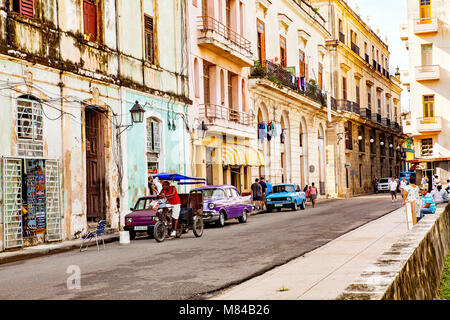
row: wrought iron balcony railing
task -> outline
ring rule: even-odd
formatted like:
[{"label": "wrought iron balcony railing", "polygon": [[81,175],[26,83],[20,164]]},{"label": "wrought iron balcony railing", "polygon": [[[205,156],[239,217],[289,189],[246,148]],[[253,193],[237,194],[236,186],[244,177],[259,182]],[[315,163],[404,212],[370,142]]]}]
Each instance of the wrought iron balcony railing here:
[{"label": "wrought iron balcony railing", "polygon": [[202,119],[206,119],[210,120],[215,119],[220,119],[241,124],[246,125],[250,125],[252,120],[250,115],[247,113],[232,109],[226,106],[211,104],[203,104],[199,106],[199,117]]}]

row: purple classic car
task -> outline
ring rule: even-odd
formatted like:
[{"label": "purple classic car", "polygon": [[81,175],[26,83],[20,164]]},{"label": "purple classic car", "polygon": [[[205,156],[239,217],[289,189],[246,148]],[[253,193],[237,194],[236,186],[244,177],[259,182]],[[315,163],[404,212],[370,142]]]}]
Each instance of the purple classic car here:
[{"label": "purple classic car", "polygon": [[251,196],[241,196],[238,190],[234,186],[228,185],[223,185],[221,186],[206,186],[193,189],[190,193],[201,193],[204,199],[203,206],[203,212],[202,216],[205,223],[215,222],[217,226],[222,227],[224,226],[226,220],[237,218],[241,223],[246,223],[248,214],[252,211],[253,207],[251,203]]}]

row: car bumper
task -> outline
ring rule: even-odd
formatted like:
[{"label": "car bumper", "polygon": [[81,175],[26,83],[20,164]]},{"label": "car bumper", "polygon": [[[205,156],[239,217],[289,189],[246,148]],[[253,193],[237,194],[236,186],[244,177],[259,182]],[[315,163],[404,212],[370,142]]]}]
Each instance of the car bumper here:
[{"label": "car bumper", "polygon": [[266,200],[266,207],[275,208],[291,208],[294,204],[294,202],[293,201],[289,202],[267,202]]},{"label": "car bumper", "polygon": [[213,211],[206,211],[204,210],[202,214],[202,218],[204,222],[213,222],[219,220],[219,212]]},{"label": "car bumper", "polygon": [[124,226],[124,230],[127,231],[143,232],[152,231],[154,227],[154,225],[147,225],[143,226]]}]

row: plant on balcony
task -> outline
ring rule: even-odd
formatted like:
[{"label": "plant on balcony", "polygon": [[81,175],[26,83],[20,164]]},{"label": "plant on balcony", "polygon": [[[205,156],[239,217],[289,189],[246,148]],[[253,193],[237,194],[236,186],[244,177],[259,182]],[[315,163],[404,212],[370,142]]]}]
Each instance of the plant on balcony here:
[{"label": "plant on balcony", "polygon": [[254,66],[253,66],[251,74],[252,76],[261,77],[265,77],[267,74],[266,68],[262,66],[259,60],[255,60],[254,62]]},{"label": "plant on balcony", "polygon": [[314,89],[317,89],[318,87],[315,80],[314,79],[310,79],[309,82],[311,85],[312,87],[313,85]]},{"label": "plant on balcony", "polygon": [[282,82],[278,80],[278,79],[273,76],[269,76],[266,78],[272,82],[280,89],[284,88],[283,87],[283,86]]}]

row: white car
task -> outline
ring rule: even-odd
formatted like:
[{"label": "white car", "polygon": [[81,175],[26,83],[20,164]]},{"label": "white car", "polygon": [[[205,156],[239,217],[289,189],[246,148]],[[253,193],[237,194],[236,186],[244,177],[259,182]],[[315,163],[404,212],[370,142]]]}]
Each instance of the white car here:
[{"label": "white car", "polygon": [[393,180],[391,179],[393,178],[381,178],[378,182],[377,187],[377,191],[380,192],[389,192],[389,181]]}]

